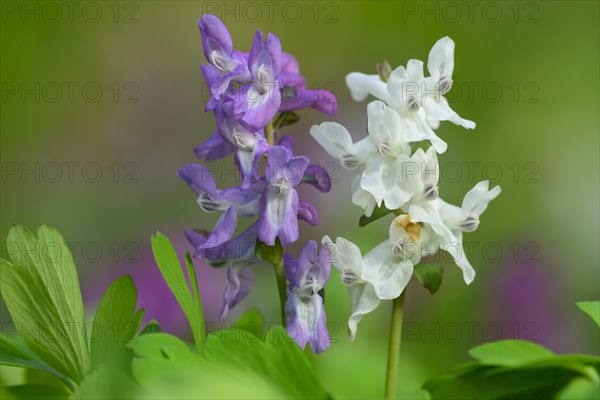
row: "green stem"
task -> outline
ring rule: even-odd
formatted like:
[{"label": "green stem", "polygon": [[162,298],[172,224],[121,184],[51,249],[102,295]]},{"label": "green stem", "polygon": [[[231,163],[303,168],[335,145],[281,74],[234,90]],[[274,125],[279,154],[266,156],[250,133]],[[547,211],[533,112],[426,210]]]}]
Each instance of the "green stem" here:
[{"label": "green stem", "polygon": [[273,263],[278,290],[280,303],[281,313],[281,317],[282,325],[285,326],[286,322],[285,305],[287,296],[286,291],[286,280],[283,263],[279,262],[280,263]]},{"label": "green stem", "polygon": [[271,120],[268,124],[265,129],[265,134],[268,144],[272,146],[274,145],[274,134],[275,132],[273,124],[273,120]]},{"label": "green stem", "polygon": [[400,355],[402,336],[402,331],[403,309],[406,291],[406,287],[399,297],[393,300],[389,344],[385,391],[385,400],[396,399],[396,392],[398,379]]}]

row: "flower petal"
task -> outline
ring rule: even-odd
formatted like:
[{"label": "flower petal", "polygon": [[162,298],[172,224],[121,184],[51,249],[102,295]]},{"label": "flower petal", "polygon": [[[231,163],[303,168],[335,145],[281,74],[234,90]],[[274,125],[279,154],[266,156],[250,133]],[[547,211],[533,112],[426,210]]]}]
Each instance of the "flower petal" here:
[{"label": "flower petal", "polygon": [[214,247],[230,239],[233,235],[237,227],[237,215],[234,207],[229,207],[225,213],[221,215],[213,231],[212,231],[204,244],[200,246],[200,249],[210,247]]},{"label": "flower petal", "polygon": [[501,193],[501,189],[498,185],[491,190],[489,190],[489,180],[478,182],[465,196],[462,203],[462,209],[467,213],[473,213],[480,216],[486,209],[489,203]]},{"label": "flower petal", "polygon": [[266,72],[267,78],[273,83],[281,71],[281,60],[282,56],[281,45],[279,38],[273,34],[269,32],[265,43],[261,30],[256,30],[248,59],[248,65],[254,82],[256,83],[266,78],[259,75]]},{"label": "flower petal", "polygon": [[280,107],[281,99],[281,95],[279,89],[275,86],[265,91],[259,90],[255,84],[241,86],[238,90],[239,93],[235,96],[240,100],[236,104],[236,112],[243,113],[242,121],[254,127],[261,128],[265,127],[268,123],[275,115]]},{"label": "flower petal", "polygon": [[437,41],[429,52],[427,66],[429,72],[432,78],[437,81],[443,76],[452,77],[454,65],[454,56],[455,44],[453,40],[446,36],[447,37],[442,38]]},{"label": "flower petal", "polygon": [[280,107],[280,111],[287,111],[298,110],[308,108],[314,108],[328,115],[334,115],[337,113],[338,105],[338,101],[334,94],[326,90],[314,90],[295,87],[293,95],[289,95],[282,98]]},{"label": "flower petal", "polygon": [[357,284],[348,287],[352,302],[352,310],[348,322],[348,332],[350,340],[354,340],[357,332],[357,326],[363,316],[371,312],[377,308],[380,303],[380,300],[376,293],[373,285],[369,283]]},{"label": "flower petal", "polygon": [[298,208],[298,196],[295,189],[290,189],[283,193],[278,194],[269,188],[266,188],[261,198],[260,208],[259,231],[258,236],[261,242],[274,246],[276,237],[279,237],[282,245],[286,247],[298,239],[298,222],[297,218]]},{"label": "flower petal", "polygon": [[372,284],[378,297],[383,300],[387,300],[397,298],[403,291],[412,276],[413,270],[413,264],[409,261],[402,261],[392,255],[390,243],[386,240],[364,256],[363,263],[363,269],[361,277],[368,282]]},{"label": "flower petal", "polygon": [[361,176],[357,175],[352,184],[352,203],[360,207],[364,210],[364,216],[370,217],[377,206],[377,203],[373,195],[360,187]]},{"label": "flower petal", "polygon": [[319,353],[327,349],[330,345],[330,338],[327,330],[325,312],[323,306],[323,299],[319,295],[312,296],[308,302],[304,302],[296,295],[288,291],[288,299],[285,306],[286,316],[286,330],[289,336],[296,341],[303,350],[310,341],[311,348],[314,353]]},{"label": "flower petal", "polygon": [[314,226],[318,225],[319,221],[319,215],[317,209],[310,203],[306,201],[299,201],[298,212],[297,216],[299,220],[302,220],[308,223],[309,225]]},{"label": "flower petal", "polygon": [[331,187],[331,179],[326,169],[318,165],[314,164],[312,165],[308,165],[304,172],[304,175],[301,181],[309,184],[313,186],[318,190],[325,193],[330,191]]},{"label": "flower petal", "polygon": [[351,135],[345,127],[335,122],[324,122],[319,125],[313,125],[310,130],[311,135],[325,150],[329,154],[336,159],[340,160],[342,152],[343,153],[349,152],[353,144]]},{"label": "flower petal", "polygon": [[233,45],[231,37],[225,25],[216,16],[209,14],[205,14],[198,21],[198,25],[200,29],[202,38],[203,49],[206,59],[210,61],[212,52],[217,51],[225,55],[230,56],[233,50]]},{"label": "flower petal", "polygon": [[222,308],[218,318],[221,321],[225,320],[230,309],[236,305],[248,295],[254,285],[254,279],[253,274],[250,268],[229,267],[227,273],[227,282],[224,291]]},{"label": "flower petal", "polygon": [[201,233],[191,230],[186,230],[185,229],[184,234],[189,243],[192,245],[194,249],[198,249],[200,246],[206,242],[206,236],[201,234]]},{"label": "flower petal", "polygon": [[225,141],[219,133],[218,131],[215,131],[209,138],[199,145],[195,147],[194,151],[197,158],[207,161],[224,158],[235,151],[235,146]]},{"label": "flower petal", "polygon": [[198,195],[205,194],[209,195],[213,199],[217,199],[217,191],[215,179],[211,171],[203,165],[190,163],[177,171],[177,175]]},{"label": "flower petal", "polygon": [[298,186],[302,180],[305,174],[307,168],[310,161],[307,157],[303,156],[299,156],[291,159],[285,164],[283,172],[283,176],[286,181],[292,187]]},{"label": "flower petal", "polygon": [[387,104],[391,104],[392,100],[388,93],[386,82],[381,81],[378,75],[370,75],[354,72],[347,75],[345,80],[347,85],[350,90],[353,100],[357,101],[361,101],[365,99],[370,95],[387,103]]}]

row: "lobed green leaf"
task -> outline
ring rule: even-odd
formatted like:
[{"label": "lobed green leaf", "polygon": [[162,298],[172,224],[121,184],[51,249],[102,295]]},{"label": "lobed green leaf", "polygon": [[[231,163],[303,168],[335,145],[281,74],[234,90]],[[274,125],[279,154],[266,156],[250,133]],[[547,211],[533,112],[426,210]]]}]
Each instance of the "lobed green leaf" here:
[{"label": "lobed green leaf", "polygon": [[196,286],[194,290],[194,294],[191,293],[177,256],[175,251],[169,239],[164,235],[158,232],[152,238],[152,248],[154,257],[163,277],[174,295],[185,314],[192,331],[197,353],[201,353],[205,334],[205,330],[202,306],[199,295],[197,291],[197,282],[193,266],[190,259],[190,263],[186,262],[188,271],[190,278]]},{"label": "lobed green leaf", "polygon": [[99,302],[94,319],[91,334],[91,354],[92,368],[97,368],[116,353],[124,349],[124,345],[136,334],[143,315],[143,311],[134,314],[137,301],[137,293],[135,285],[130,275],[125,275],[112,282]]}]

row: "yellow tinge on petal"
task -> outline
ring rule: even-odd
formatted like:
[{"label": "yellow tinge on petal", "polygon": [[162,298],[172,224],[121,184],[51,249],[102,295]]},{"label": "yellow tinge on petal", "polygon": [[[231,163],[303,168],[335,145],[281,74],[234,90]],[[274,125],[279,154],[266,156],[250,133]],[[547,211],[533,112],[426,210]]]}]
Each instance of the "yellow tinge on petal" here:
[{"label": "yellow tinge on petal", "polygon": [[418,223],[412,222],[410,214],[407,214],[396,217],[394,224],[398,227],[404,229],[407,234],[412,242],[416,244],[420,239],[421,227]]}]

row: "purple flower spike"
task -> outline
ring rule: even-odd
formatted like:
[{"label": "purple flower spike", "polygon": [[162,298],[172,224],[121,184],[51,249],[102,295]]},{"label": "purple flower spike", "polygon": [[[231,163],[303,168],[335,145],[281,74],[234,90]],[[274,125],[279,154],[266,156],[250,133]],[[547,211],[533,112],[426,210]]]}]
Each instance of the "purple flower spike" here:
[{"label": "purple flower spike", "polygon": [[236,147],[236,163],[242,174],[242,180],[241,189],[245,190],[250,187],[251,182],[258,180],[259,176],[257,164],[261,156],[267,152],[270,147],[264,136],[264,130],[253,128],[242,122],[230,117],[222,109],[215,109],[214,114],[219,132],[225,141]]},{"label": "purple flower spike", "polygon": [[262,128],[272,119],[279,109],[281,98],[277,79],[281,70],[281,45],[279,39],[270,32],[267,36],[266,42],[264,42],[262,33],[257,30],[247,62],[253,84],[244,85],[240,87],[233,96],[236,114],[243,114],[243,121],[252,126]]},{"label": "purple flower spike", "polygon": [[269,151],[265,173],[265,177],[268,184],[265,188],[261,197],[259,213],[260,213],[258,238],[263,242],[274,246],[276,237],[280,238],[282,244],[285,248],[298,239],[298,215],[299,204],[298,195],[294,187],[300,183],[309,161],[306,157],[292,157],[290,152],[283,146],[274,146]]},{"label": "purple flower spike", "polygon": [[257,214],[258,210],[260,193],[264,187],[264,182],[258,181],[250,186],[248,190],[243,191],[236,187],[220,190],[216,189],[216,183],[213,175],[210,170],[204,166],[199,164],[188,164],[177,171],[178,176],[198,195],[197,201],[202,210],[207,212],[226,211],[231,207],[235,208],[236,213],[241,216],[253,216]]},{"label": "purple flower spike", "polygon": [[325,244],[319,254],[318,245],[315,241],[309,241],[302,250],[299,259],[295,260],[291,257],[285,257],[284,262],[287,277],[290,282],[287,291],[288,297],[285,307],[287,319],[286,328],[289,336],[295,340],[303,350],[309,342],[313,353],[319,353],[327,349],[330,345],[330,339],[326,324],[326,316],[323,304],[323,299],[318,292],[323,289],[329,278],[331,265],[331,251]]},{"label": "purple flower spike", "polygon": [[227,282],[224,290],[223,301],[223,306],[220,313],[219,318],[220,321],[224,321],[227,317],[229,310],[235,306],[249,294],[254,284],[254,278],[251,269],[246,267],[233,267],[229,266],[227,273]]},{"label": "purple flower spike", "polygon": [[329,173],[322,167],[318,165],[309,165],[306,169],[302,181],[309,184],[313,186],[318,190],[325,193],[330,191],[331,187],[331,181]]}]

